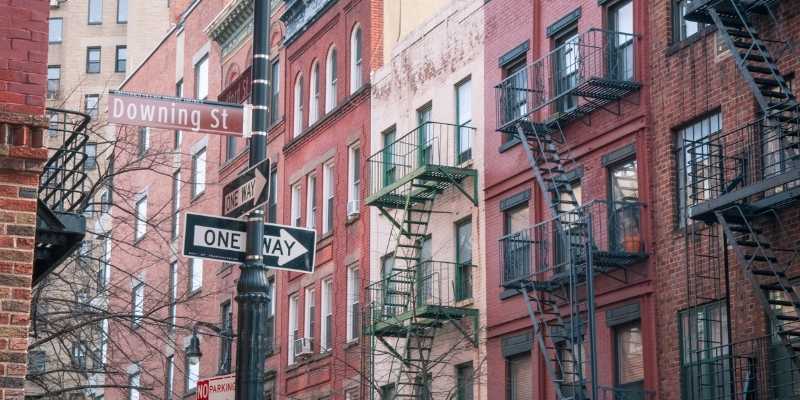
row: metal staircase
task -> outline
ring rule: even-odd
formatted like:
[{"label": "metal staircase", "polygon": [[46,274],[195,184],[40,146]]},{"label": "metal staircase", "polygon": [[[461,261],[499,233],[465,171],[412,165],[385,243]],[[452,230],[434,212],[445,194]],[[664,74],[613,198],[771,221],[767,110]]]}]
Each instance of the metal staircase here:
[{"label": "metal staircase", "polygon": [[86,160],[85,145],[88,140],[87,127],[91,119],[87,114],[59,109],[46,109],[50,119],[48,131],[51,142],[59,141],[60,147],[51,148],[54,152],[44,167],[40,182],[38,198],[36,242],[34,265],[34,283],[38,281],[70,255],[80,244],[85,234],[85,218],[82,214],[87,204],[88,194],[85,187],[86,177],[84,166]]},{"label": "metal staircase", "polygon": [[[433,261],[424,244],[428,234],[436,198],[446,190],[455,188],[477,205],[477,172],[464,164],[465,156],[456,152],[456,141],[474,133],[474,128],[429,122],[425,122],[402,137],[391,142],[368,158],[370,173],[370,189],[365,203],[376,208],[392,225],[391,235],[394,239],[391,270],[383,270],[381,279],[368,287],[370,306],[368,333],[382,343],[382,349],[372,345],[372,373],[386,373],[386,370],[376,371],[375,352],[384,350],[393,358],[388,367],[389,375],[394,386],[394,398],[434,399],[430,392],[431,368],[439,362],[433,355],[435,340],[439,329],[448,324],[459,330],[476,346],[477,324],[477,310],[469,306],[461,306],[456,295],[452,271],[457,267],[455,263]],[[472,320],[473,332],[469,332],[460,325],[463,320]],[[472,180],[472,191],[467,190],[464,185],[467,178]]]}]

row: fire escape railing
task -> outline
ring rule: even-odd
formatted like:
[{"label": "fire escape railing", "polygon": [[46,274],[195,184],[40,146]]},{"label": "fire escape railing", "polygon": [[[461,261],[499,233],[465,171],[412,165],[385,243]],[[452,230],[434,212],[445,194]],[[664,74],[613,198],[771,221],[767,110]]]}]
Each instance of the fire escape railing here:
[{"label": "fire escape railing", "polygon": [[84,167],[87,158],[85,147],[88,140],[87,128],[91,119],[89,115],[83,113],[59,109],[48,108],[49,123],[48,132],[50,143],[59,143],[58,147],[51,148],[54,152],[43,168],[39,189],[39,200],[51,210],[63,212],[81,213],[86,204],[87,195],[85,185],[87,176]]},{"label": "fire escape railing", "polygon": [[[510,125],[523,118],[539,121],[544,121],[561,113],[569,112],[573,108],[589,105],[585,99],[582,104],[577,100],[570,97],[579,96],[600,100],[595,105],[615,100],[638,87],[635,64],[636,54],[636,34],[617,32],[594,28],[578,35],[522,69],[509,76],[495,87],[497,124],[497,131],[508,131]],[[538,118],[532,114],[540,112]],[[552,104],[550,109],[545,108]]]}]

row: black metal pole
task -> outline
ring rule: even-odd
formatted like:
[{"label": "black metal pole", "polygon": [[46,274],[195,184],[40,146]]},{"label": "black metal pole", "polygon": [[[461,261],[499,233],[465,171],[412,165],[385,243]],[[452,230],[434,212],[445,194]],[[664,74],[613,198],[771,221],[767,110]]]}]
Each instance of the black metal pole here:
[{"label": "black metal pole", "polygon": [[[269,296],[270,289],[262,254],[264,215],[263,209],[259,208],[250,213],[247,217],[246,261],[240,268],[240,277],[237,285],[238,325],[236,368],[236,400],[262,400],[264,393],[264,365],[266,353],[264,323],[271,300]],[[252,112],[252,134],[250,144],[249,165],[254,166],[266,158],[267,134],[270,111],[268,101],[270,86],[269,34],[270,24],[270,0],[254,0],[254,22],[252,76],[253,81],[251,94]]]}]

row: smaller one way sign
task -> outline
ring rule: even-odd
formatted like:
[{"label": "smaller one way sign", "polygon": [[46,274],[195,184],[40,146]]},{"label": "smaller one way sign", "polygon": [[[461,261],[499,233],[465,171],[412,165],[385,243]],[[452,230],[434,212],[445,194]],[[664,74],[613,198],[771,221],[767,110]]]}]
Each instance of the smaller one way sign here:
[{"label": "smaller one way sign", "polygon": [[268,195],[268,190],[269,164],[269,160],[265,160],[246,170],[235,179],[223,188],[223,215],[227,217],[235,218],[239,217],[256,208],[266,203]]},{"label": "smaller one way sign", "polygon": [[[188,257],[201,258],[218,261],[245,263],[246,248],[246,223],[242,220],[199,214],[187,213],[185,218],[183,255]],[[297,272],[312,273],[314,266],[314,258],[316,251],[316,230],[273,224],[265,224],[262,245],[263,263],[267,268],[283,269]]]}]

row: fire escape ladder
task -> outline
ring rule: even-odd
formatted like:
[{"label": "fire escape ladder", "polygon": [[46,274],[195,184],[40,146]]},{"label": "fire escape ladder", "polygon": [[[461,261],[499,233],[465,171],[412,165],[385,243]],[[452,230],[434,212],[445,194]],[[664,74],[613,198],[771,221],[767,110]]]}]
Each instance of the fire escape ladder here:
[{"label": "fire escape ladder", "polygon": [[[717,26],[719,34],[735,61],[737,67],[757,101],[765,116],[781,121],[793,117],[784,113],[789,112],[796,118],[798,114],[798,103],[777,64],[777,60],[770,52],[767,46],[768,40],[762,38],[752,24],[750,20],[750,11],[756,8],[744,5],[741,0],[721,0],[707,5],[706,11],[711,20]],[[690,13],[688,19],[697,20],[698,16],[693,17]]]},{"label": "fire escape ladder", "polygon": [[[742,268],[747,279],[752,283],[757,297],[761,303],[781,342],[791,356],[795,367],[800,369],[800,307],[800,295],[791,280],[796,277],[791,274],[792,268],[798,261],[798,249],[777,249],[754,219],[764,217],[764,213],[754,215],[747,210],[746,206],[736,205],[715,212],[716,218],[723,228],[729,245],[734,249],[739,264]],[[781,222],[776,212],[770,211],[775,220],[770,222],[770,226],[777,229],[785,238],[788,232],[783,231]]]}]

